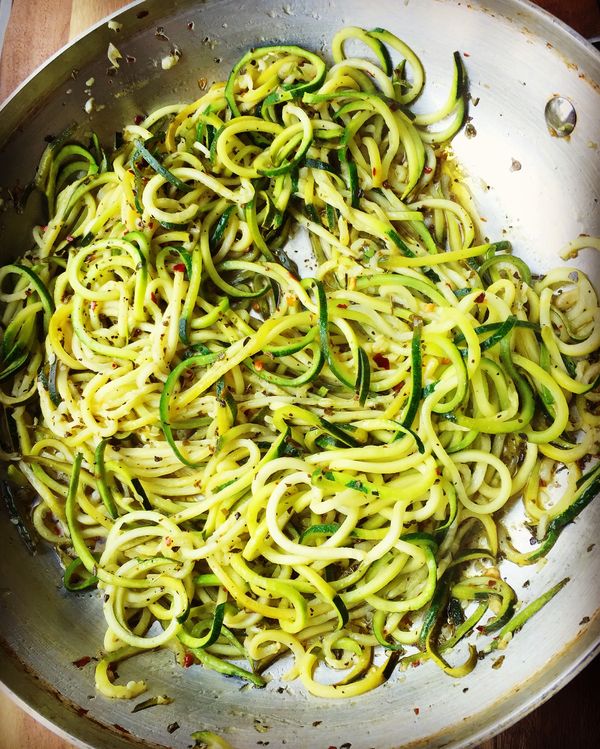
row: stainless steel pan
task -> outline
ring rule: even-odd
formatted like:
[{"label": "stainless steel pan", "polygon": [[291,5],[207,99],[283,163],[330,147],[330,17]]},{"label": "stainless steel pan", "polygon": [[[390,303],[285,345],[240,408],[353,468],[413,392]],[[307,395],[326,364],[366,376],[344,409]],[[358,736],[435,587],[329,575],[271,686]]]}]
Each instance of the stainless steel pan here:
[{"label": "stainless steel pan", "polygon": [[[72,120],[98,131],[106,143],[123,122],[160,104],[194,98],[198,93],[197,78],[222,79],[243,50],[254,44],[283,41],[325,50],[333,32],[344,25],[385,26],[408,41],[425,62],[430,82],[425,106],[442,99],[451,74],[452,50],[465,52],[472,97],[470,112],[476,137],[458,136],[453,146],[468,175],[491,238],[505,230],[517,249],[538,271],[555,265],[561,245],[582,232],[600,233],[600,56],[584,41],[547,14],[523,0],[394,0],[366,3],[362,0],[313,0],[287,4],[270,0],[234,1],[150,0],[132,6],[117,16],[123,27],[117,37],[104,23],[57,55],[22,87],[0,112],[0,181],[4,192],[30,180],[43,147],[44,135],[58,133]],[[502,667],[495,670],[489,657],[466,680],[452,681],[430,663],[398,675],[381,689],[353,701],[330,702],[308,698],[297,686],[274,681],[263,690],[240,690],[237,683],[200,668],[181,670],[168,653],[146,655],[118,669],[125,680],[144,669],[152,694],[167,693],[175,702],[132,715],[130,702],[111,702],[93,694],[93,663],[79,669],[72,662],[95,654],[104,629],[99,603],[94,594],[70,595],[62,590],[55,554],[43,548],[30,557],[5,515],[0,515],[0,636],[3,646],[0,674],[8,690],[81,746],[124,748],[137,746],[188,747],[192,730],[212,729],[239,749],[268,741],[268,747],[320,747],[350,743],[353,749],[388,749],[401,746],[467,747],[507,727],[554,693],[592,658],[600,643],[599,595],[600,549],[596,536],[600,521],[600,503],[593,505],[565,531],[546,565],[520,570],[510,566],[510,579],[527,601],[567,574],[572,580],[512,641]],[[3,261],[26,249],[36,201],[30,201],[27,214],[1,213],[0,243]],[[578,114],[577,126],[568,140],[550,136],[544,120],[544,105],[556,93],[570,98]],[[106,52],[110,40],[132,59],[108,77]],[[172,71],[161,71],[160,60],[174,43],[184,52],[181,61]],[[84,112],[86,83],[92,76],[94,101],[102,108],[88,117]],[[593,256],[578,260],[599,281]],[[176,721],[181,727],[170,735],[166,727]]]}]

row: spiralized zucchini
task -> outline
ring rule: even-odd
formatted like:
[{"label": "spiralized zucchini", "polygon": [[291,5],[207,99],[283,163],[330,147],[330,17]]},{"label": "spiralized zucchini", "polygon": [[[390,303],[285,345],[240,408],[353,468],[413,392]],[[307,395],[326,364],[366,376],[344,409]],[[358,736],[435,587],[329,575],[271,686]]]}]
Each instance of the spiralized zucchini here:
[{"label": "spiralized zucchini", "polygon": [[[545,555],[567,523],[598,493],[599,469],[582,474],[584,462],[598,450],[599,307],[595,291],[584,273],[568,265],[535,277],[506,242],[482,238],[472,202],[447,144],[466,118],[466,75],[457,53],[447,100],[433,114],[410,111],[425,85],[423,66],[409,46],[385,30],[341,30],[333,40],[333,66],[298,46],[256,48],[195,102],[162,108],[123,130],[121,147],[106,155],[94,135],[88,148],[64,136],[48,146],[35,181],[48,198],[49,222],[33,229],[34,247],[21,260],[0,270],[2,325],[0,398],[16,425],[18,470],[39,496],[32,518],[39,534],[62,551],[68,590],[99,586],[108,630],[96,674],[97,688],[108,697],[133,697],[146,689],[145,681],[114,684],[109,664],[151,648],[171,648],[185,666],[194,662],[262,686],[271,663],[291,654],[286,679],[299,679],[309,693],[324,697],[353,697],[381,685],[400,664],[431,659],[453,677],[472,670],[481,650],[498,648],[527,617],[512,619],[518,596],[496,567],[500,556],[525,565]],[[518,551],[502,524],[503,512],[520,503],[538,545]],[[305,230],[313,258],[297,265],[285,252],[290,234]],[[547,488],[562,467],[566,481],[558,499]],[[471,634],[468,655],[447,657],[457,643]],[[598,241],[587,238],[566,248],[571,254]],[[528,613],[540,608],[563,585],[562,581]]]}]

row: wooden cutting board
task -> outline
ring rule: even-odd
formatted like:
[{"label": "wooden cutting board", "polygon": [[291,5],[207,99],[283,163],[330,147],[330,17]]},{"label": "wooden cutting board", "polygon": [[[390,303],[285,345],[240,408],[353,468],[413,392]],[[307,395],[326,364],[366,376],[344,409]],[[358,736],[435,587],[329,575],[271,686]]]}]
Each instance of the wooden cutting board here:
[{"label": "wooden cutting board", "polygon": [[[127,4],[125,0],[15,0],[0,62],[0,101],[4,100],[28,74],[64,44],[102,18]],[[477,749],[594,749],[600,746],[600,721],[596,698],[600,676],[600,661],[598,657],[589,667],[551,700],[501,735],[481,744]],[[6,696],[0,693],[0,749],[75,749],[71,743],[62,740],[23,711]],[[562,19],[586,37],[600,36],[600,12],[598,0],[537,0],[539,4]]]}]

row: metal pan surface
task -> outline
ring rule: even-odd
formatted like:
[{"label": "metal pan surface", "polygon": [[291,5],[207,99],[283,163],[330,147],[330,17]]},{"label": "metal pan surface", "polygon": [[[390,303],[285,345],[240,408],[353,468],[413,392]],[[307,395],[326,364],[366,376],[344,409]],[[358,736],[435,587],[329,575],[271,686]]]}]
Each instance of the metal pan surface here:
[{"label": "metal pan surface", "polygon": [[[490,237],[506,236],[537,272],[558,265],[561,246],[581,233],[600,234],[600,55],[554,18],[524,0],[383,0],[374,4],[355,0],[313,0],[287,4],[265,0],[148,1],[134,4],[115,17],[123,24],[117,42],[122,53],[136,59],[108,77],[106,51],[115,34],[103,23],[64,50],[27,81],[0,112],[0,184],[4,190],[30,181],[48,134],[56,134],[75,119],[83,130],[92,126],[107,144],[121,124],[160,104],[196,98],[198,78],[221,80],[248,46],[273,42],[295,43],[324,52],[333,33],[343,25],[384,26],[408,41],[425,63],[430,83],[423,107],[442,101],[451,75],[452,51],[462,51],[470,79],[472,130],[457,137],[452,145],[467,174]],[[1,679],[20,701],[80,746],[128,749],[138,746],[183,748],[189,746],[192,730],[213,730],[239,749],[267,742],[269,747],[311,747],[351,745],[353,749],[405,747],[469,747],[502,730],[548,698],[590,661],[600,647],[600,546],[597,542],[600,503],[594,503],[563,533],[546,564],[524,569],[503,567],[522,598],[529,602],[564,576],[572,578],[562,592],[512,640],[500,669],[488,657],[465,680],[451,680],[429,663],[393,677],[385,686],[360,698],[339,702],[311,699],[297,686],[274,679],[264,690],[240,690],[237,683],[200,668],[181,670],[168,653],[144,655],[120,667],[120,679],[134,678],[143,670],[152,694],[169,694],[174,703],[133,715],[131,703],[107,700],[93,693],[93,664],[78,669],[72,662],[95,654],[104,632],[100,603],[95,594],[70,595],[61,588],[58,561],[51,550],[40,548],[32,558],[4,514],[0,518],[0,605]],[[26,249],[36,205],[30,200],[26,214],[2,213],[0,231],[3,263]],[[545,104],[556,93],[569,98],[577,112],[577,125],[570,138],[551,137],[544,119]],[[179,65],[165,73],[159,62],[174,43],[183,51]],[[86,81],[93,77],[97,110],[89,117],[84,111]],[[600,271],[589,253],[577,261],[599,287]],[[181,727],[171,735],[166,728],[175,722]]]}]

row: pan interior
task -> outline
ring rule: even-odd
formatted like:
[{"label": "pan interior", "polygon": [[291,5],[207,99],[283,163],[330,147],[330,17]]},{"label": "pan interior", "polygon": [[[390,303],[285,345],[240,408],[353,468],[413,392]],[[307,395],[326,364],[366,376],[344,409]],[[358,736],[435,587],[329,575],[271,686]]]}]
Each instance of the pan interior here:
[{"label": "pan interior", "polygon": [[[461,133],[453,142],[453,151],[462,165],[491,239],[507,238],[537,272],[559,264],[558,251],[579,233],[600,234],[598,133],[600,57],[539,10],[516,0],[466,4],[450,0],[388,1],[370,5],[354,0],[293,3],[178,0],[166,11],[160,0],[149,0],[117,16],[123,25],[118,38],[104,23],[55,60],[3,109],[0,133],[3,191],[30,180],[44,145],[44,135],[58,133],[71,121],[78,121],[80,132],[93,127],[108,144],[116,128],[140,114],[167,102],[192,100],[199,95],[198,79],[221,80],[249,45],[276,42],[293,43],[326,52],[333,32],[345,25],[385,26],[412,45],[427,69],[428,83],[423,109],[443,102],[452,72],[452,51],[461,50],[469,73],[473,138]],[[600,635],[597,580],[600,575],[600,547],[595,545],[600,509],[593,505],[562,536],[546,564],[523,569],[505,565],[509,579],[527,603],[564,576],[572,577],[568,586],[511,644],[501,670],[488,657],[462,682],[449,679],[430,663],[396,676],[383,687],[358,699],[339,702],[310,699],[299,686],[274,678],[264,690],[240,688],[241,684],[200,668],[180,669],[168,653],[143,655],[119,667],[121,681],[144,676],[150,684],[149,695],[168,694],[174,703],[132,715],[132,703],[109,701],[93,693],[93,662],[80,668],[73,663],[98,652],[105,626],[96,594],[69,595],[61,588],[59,567],[52,551],[40,547],[36,556],[30,557],[4,515],[1,528],[0,636],[14,656],[3,657],[1,672],[6,685],[70,735],[93,746],[132,747],[139,739],[151,746],[188,747],[192,730],[213,730],[238,748],[268,741],[270,747],[352,745],[353,749],[384,748],[402,745],[465,746],[520,717],[577,670],[595,649]],[[26,250],[37,207],[32,199],[24,214],[3,213],[0,234],[6,257]],[[557,93],[572,101],[577,113],[577,127],[569,138],[552,138],[543,116],[547,101]],[[107,46],[117,42],[121,53],[136,59],[108,77]],[[159,61],[175,43],[184,54],[176,68],[163,72]],[[84,113],[86,81],[93,77],[98,110],[89,117]],[[588,252],[576,261],[600,287],[598,264]],[[108,739],[105,726],[119,726]],[[176,722],[180,727],[171,734],[166,728]]]}]

